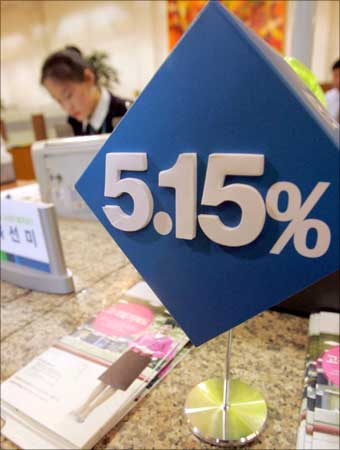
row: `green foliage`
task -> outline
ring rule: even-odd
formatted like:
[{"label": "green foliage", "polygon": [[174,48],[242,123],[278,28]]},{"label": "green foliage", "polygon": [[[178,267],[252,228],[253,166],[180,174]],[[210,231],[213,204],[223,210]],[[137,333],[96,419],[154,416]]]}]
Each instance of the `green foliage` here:
[{"label": "green foliage", "polygon": [[99,85],[109,88],[115,83],[119,84],[118,71],[108,63],[108,53],[101,51],[94,51],[86,58],[92,67],[95,72],[96,73]]}]

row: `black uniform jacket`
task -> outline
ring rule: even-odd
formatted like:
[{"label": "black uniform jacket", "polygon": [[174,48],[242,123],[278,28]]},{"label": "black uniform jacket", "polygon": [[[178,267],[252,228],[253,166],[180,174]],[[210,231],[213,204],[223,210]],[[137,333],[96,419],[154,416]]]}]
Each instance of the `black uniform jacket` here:
[{"label": "black uniform jacket", "polygon": [[120,98],[116,97],[110,93],[110,103],[109,110],[106,116],[104,121],[99,129],[95,131],[90,125],[83,131],[83,123],[71,117],[68,118],[68,122],[71,126],[73,130],[75,136],[79,136],[92,134],[96,134],[111,133],[121,117],[125,114],[127,110],[126,101]]}]

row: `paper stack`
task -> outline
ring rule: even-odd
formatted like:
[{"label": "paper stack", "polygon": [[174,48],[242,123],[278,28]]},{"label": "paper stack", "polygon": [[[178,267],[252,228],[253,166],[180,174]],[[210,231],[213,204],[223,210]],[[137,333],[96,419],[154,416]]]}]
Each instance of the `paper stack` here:
[{"label": "paper stack", "polygon": [[321,312],[310,315],[309,336],[306,363],[306,367],[303,397],[301,407],[301,421],[298,430],[296,449],[340,449],[340,404],[339,381],[339,336],[340,314],[331,312]]},{"label": "paper stack", "polygon": [[145,282],[140,282],[124,294],[120,300],[80,327],[70,335],[63,338],[7,380],[1,386],[1,415],[5,422],[2,432],[9,439],[23,448],[48,449],[75,449],[90,448],[118,422],[150,389],[156,385],[187,352],[190,346],[188,339]]}]

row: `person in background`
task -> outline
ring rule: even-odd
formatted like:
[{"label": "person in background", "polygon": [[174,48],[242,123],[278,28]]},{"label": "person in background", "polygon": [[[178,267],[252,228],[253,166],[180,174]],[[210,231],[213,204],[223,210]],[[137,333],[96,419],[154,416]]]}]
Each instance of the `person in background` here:
[{"label": "person in background", "polygon": [[58,51],[47,57],[42,67],[41,74],[41,84],[46,88],[49,93],[60,105],[68,114],[68,122],[71,126],[75,136],[108,133],[112,132],[121,117],[126,113],[128,102],[115,96],[104,87],[100,86],[98,81],[98,77],[95,69],[83,56],[79,49],[75,47],[66,47],[64,50]]},{"label": "person in background", "polygon": [[333,88],[326,92],[325,96],[327,104],[327,108],[332,117],[340,123],[340,59],[334,63],[332,67],[333,75]]}]

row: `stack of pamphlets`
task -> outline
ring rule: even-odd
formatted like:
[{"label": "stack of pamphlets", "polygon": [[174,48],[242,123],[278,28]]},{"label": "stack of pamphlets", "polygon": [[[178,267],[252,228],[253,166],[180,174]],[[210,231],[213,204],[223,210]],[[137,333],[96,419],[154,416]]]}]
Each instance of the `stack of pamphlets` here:
[{"label": "stack of pamphlets", "polygon": [[301,420],[299,425],[296,445],[297,449],[340,449],[340,393],[339,389],[340,381],[339,352],[340,314],[331,312],[321,312],[310,315],[309,334],[303,397],[301,407]]},{"label": "stack of pamphlets", "polygon": [[48,449],[90,449],[104,435],[142,398],[178,363],[189,350],[190,345],[187,337],[162,305],[146,283],[140,282],[124,294],[120,300],[81,326],[74,332],[58,341],[55,345],[36,358],[1,385],[1,417],[6,421],[2,431],[6,437],[23,448]]}]

